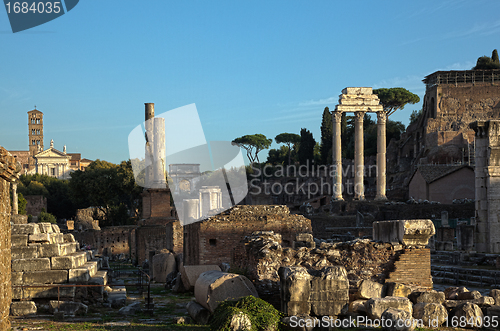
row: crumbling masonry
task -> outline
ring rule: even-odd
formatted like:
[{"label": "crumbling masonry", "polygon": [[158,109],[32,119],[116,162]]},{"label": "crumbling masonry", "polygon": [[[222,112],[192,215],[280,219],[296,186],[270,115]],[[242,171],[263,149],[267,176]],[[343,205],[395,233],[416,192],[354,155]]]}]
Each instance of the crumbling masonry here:
[{"label": "crumbling masonry", "polygon": [[9,313],[12,295],[11,290],[11,237],[10,218],[11,214],[10,195],[10,184],[18,180],[20,168],[19,164],[15,160],[4,148],[0,146],[0,330],[6,330],[10,329]]}]

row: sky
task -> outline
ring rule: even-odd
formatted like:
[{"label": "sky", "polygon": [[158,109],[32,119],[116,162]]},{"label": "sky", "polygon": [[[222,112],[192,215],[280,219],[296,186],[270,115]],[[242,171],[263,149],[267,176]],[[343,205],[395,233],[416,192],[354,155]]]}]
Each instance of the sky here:
[{"label": "sky", "polygon": [[[9,150],[28,150],[28,112],[35,107],[44,113],[44,147],[48,149],[51,138],[56,149],[81,154],[83,158],[104,160],[115,163],[129,158],[128,134],[144,121],[144,103],[154,103],[157,114],[195,103],[207,141],[230,141],[243,135],[261,133],[272,139],[281,132],[300,133],[301,127],[310,130],[316,141],[320,140],[321,117],[325,106],[334,109],[343,88],[361,86],[374,87],[403,87],[423,98],[425,91],[423,77],[438,70],[467,70],[474,66],[478,57],[491,54],[493,49],[500,47],[500,1],[490,0],[352,1],[258,1],[82,0],[71,11],[52,21],[25,31],[13,33],[5,9],[0,10],[0,145]],[[421,102],[398,111],[390,118],[407,124],[411,111],[421,109]]]}]

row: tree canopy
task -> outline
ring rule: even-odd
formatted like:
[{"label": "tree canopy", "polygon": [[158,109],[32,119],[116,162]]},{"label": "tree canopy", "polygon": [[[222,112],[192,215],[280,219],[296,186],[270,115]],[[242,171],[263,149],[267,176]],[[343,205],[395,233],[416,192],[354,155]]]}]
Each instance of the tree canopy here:
[{"label": "tree canopy", "polygon": [[387,116],[389,116],[399,109],[404,109],[405,105],[418,103],[420,100],[419,96],[411,92],[404,88],[398,87],[396,88],[382,88],[373,90],[373,93],[378,95],[384,110],[387,112]]},{"label": "tree canopy", "polygon": [[500,62],[497,50],[495,49],[494,49],[491,57],[486,56],[482,56],[478,58],[477,62],[475,67],[472,68],[472,70],[489,69],[500,69]]},{"label": "tree canopy", "polygon": [[300,142],[301,138],[301,136],[297,134],[289,133],[280,133],[282,134],[278,134],[275,138],[276,143],[280,144],[283,143],[288,147],[288,164],[291,164],[291,159],[292,145],[294,148],[296,144]]},{"label": "tree canopy", "polygon": [[123,161],[118,165],[104,161],[98,159],[90,164],[84,171],[76,171],[71,174],[70,187],[73,199],[78,208],[97,207],[101,209],[105,214],[104,225],[117,225],[129,223],[129,219],[127,209],[137,211],[139,206],[138,201],[142,190],[139,186],[135,184],[131,165],[131,161]]},{"label": "tree canopy", "polygon": [[320,129],[321,129],[321,138],[320,153],[321,163],[326,164],[331,163],[332,159],[332,146],[333,132],[332,113],[330,112],[328,107],[325,107],[322,117],[322,121]]},{"label": "tree canopy", "polygon": [[246,150],[248,158],[252,164],[256,162],[259,163],[258,153],[261,151],[270,147],[273,139],[268,139],[265,135],[261,134],[255,134],[253,135],[245,135],[241,137],[237,138],[232,141],[232,144],[242,148]]},{"label": "tree canopy", "polygon": [[300,132],[301,139],[300,142],[298,152],[298,159],[300,164],[307,164],[307,161],[311,162],[310,165],[314,159],[314,151],[316,144],[316,142],[312,134],[308,129],[302,128]]}]

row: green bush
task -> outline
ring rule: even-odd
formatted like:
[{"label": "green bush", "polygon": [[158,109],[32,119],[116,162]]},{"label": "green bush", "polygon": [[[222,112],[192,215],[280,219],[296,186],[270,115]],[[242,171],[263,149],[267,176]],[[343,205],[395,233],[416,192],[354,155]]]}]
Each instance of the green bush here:
[{"label": "green bush", "polygon": [[278,330],[281,317],[281,313],[270,304],[260,298],[256,298],[253,296],[248,296],[242,298],[237,301],[226,301],[220,304],[216,309],[210,319],[210,328],[212,331],[221,330],[221,331],[230,330],[229,328],[232,317],[242,312],[248,316],[251,322],[251,331]]},{"label": "green bush", "polygon": [[45,211],[43,208],[39,216],[39,222],[44,222],[55,223],[53,224],[57,223],[57,220],[55,216],[49,213],[45,212]]}]

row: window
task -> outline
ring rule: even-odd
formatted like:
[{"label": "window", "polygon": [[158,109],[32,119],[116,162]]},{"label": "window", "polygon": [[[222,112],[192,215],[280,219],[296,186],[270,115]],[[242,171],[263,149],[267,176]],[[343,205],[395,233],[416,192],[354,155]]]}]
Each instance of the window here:
[{"label": "window", "polygon": [[51,168],[51,175],[54,176],[56,175],[56,169],[55,168]]},{"label": "window", "polygon": [[215,248],[216,244],[216,239],[209,239],[209,242],[210,246],[214,246]]},{"label": "window", "polygon": [[36,141],[34,140],[32,140],[32,145],[36,145]]}]

